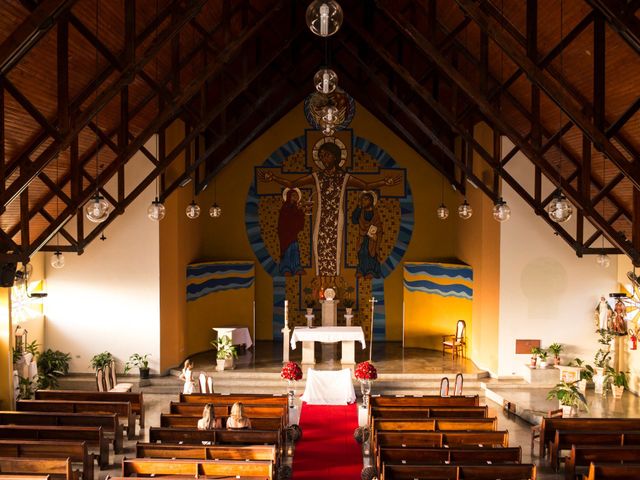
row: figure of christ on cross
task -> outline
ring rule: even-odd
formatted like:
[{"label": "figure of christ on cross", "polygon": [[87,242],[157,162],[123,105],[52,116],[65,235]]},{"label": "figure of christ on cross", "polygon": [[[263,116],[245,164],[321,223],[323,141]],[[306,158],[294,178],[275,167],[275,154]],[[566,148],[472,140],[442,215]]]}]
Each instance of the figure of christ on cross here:
[{"label": "figure of christ on cross", "polygon": [[290,188],[309,186],[315,186],[317,207],[313,230],[313,253],[316,263],[316,275],[320,277],[336,277],[340,275],[340,263],[344,224],[344,206],[346,189],[350,187],[362,190],[369,190],[386,186],[390,187],[399,184],[401,180],[400,176],[386,176],[380,180],[372,182],[367,182],[344,171],[340,166],[341,150],[339,146],[331,142],[325,142],[318,148],[318,159],[323,168],[316,172],[291,180],[275,175],[269,171],[258,171],[258,179],[263,182],[275,182],[282,186]]}]

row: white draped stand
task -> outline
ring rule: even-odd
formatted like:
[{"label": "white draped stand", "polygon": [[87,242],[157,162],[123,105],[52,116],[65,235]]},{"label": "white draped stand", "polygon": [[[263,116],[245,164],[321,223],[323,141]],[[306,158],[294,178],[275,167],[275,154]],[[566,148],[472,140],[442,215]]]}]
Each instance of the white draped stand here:
[{"label": "white draped stand", "polygon": [[311,365],[315,364],[314,344],[316,341],[324,343],[333,343],[342,342],[342,354],[341,363],[345,366],[351,366],[355,364],[355,342],[360,341],[363,350],[367,347],[363,331],[361,327],[319,327],[315,328],[295,327],[291,339],[291,348],[296,350],[296,342],[301,341],[303,345],[302,360],[302,365]]},{"label": "white draped stand", "polygon": [[307,372],[306,385],[305,391],[301,399],[308,404],[325,405],[345,405],[355,402],[356,398],[351,376],[351,370],[348,368],[335,371],[321,371],[309,368]]}]

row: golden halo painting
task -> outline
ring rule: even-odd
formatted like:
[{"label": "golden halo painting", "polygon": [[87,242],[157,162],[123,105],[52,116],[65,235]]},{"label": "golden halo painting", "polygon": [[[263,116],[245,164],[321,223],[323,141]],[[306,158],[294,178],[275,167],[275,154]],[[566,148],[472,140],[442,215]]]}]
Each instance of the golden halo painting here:
[{"label": "golden halo painting", "polygon": [[341,154],[340,156],[339,167],[343,167],[346,163],[348,154],[346,146],[341,140],[335,137],[324,137],[314,144],[312,151],[312,157],[315,164],[323,171],[326,167],[323,163],[319,158],[319,150],[321,146],[327,143],[333,143],[340,148]]}]

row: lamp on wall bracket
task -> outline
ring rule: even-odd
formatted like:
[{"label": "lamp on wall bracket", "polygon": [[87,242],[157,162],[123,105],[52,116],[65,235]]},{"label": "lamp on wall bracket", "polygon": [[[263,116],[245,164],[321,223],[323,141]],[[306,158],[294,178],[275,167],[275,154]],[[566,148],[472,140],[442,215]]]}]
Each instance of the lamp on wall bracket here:
[{"label": "lamp on wall bracket", "polygon": [[460,218],[464,220],[468,220],[472,216],[473,212],[473,210],[471,206],[468,202],[466,198],[465,198],[462,204],[459,205],[458,210],[458,214]]},{"label": "lamp on wall bracket", "polygon": [[343,12],[338,2],[331,0],[327,1],[319,0],[314,0],[308,7],[306,11],[306,22],[311,32],[320,37],[328,37],[335,34],[341,27],[343,20]]},{"label": "lamp on wall bracket", "polygon": [[222,216],[222,207],[220,207],[217,203],[217,184],[215,176],[214,178],[214,201],[212,205],[209,209],[209,213],[210,217],[214,218],[218,218]]}]

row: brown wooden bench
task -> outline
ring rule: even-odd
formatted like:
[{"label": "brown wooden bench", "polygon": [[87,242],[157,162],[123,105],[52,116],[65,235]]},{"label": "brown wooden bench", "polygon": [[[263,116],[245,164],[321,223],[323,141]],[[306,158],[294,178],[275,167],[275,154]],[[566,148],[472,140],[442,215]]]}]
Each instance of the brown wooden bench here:
[{"label": "brown wooden bench", "polygon": [[488,406],[468,407],[461,406],[459,407],[453,406],[451,407],[379,407],[371,408],[369,412],[371,418],[460,418],[488,418]]},{"label": "brown wooden bench", "polygon": [[561,451],[571,449],[572,445],[583,446],[636,446],[640,445],[640,431],[602,431],[580,430],[556,430],[555,437],[550,447],[550,464],[557,470],[559,467]]},{"label": "brown wooden bench", "polygon": [[50,480],[50,475],[35,475],[23,474],[19,474],[19,476],[10,474],[4,474],[0,473],[0,480]]},{"label": "brown wooden bench", "polygon": [[611,464],[616,463],[636,463],[640,462],[640,446],[578,446],[574,445],[571,449],[570,453],[565,462],[565,478],[568,480],[574,480],[576,475],[576,468],[582,466],[588,466],[592,463],[607,463]]},{"label": "brown wooden bench", "polygon": [[508,447],[508,431],[476,432],[452,432],[448,431],[426,432],[402,431],[379,431],[377,434],[377,443],[379,447],[441,447],[446,445],[450,448],[458,446],[464,446],[481,445],[487,447],[499,446],[500,447]]},{"label": "brown wooden bench", "polygon": [[272,444],[280,446],[281,434],[281,430],[256,430],[252,429],[240,430],[227,430],[223,429],[205,430],[178,428],[172,428],[150,427],[149,432],[149,442],[196,444],[200,444],[204,441],[214,444],[239,444],[243,445],[262,444]]},{"label": "brown wooden bench", "polygon": [[135,416],[130,402],[93,401],[77,400],[19,400],[16,403],[16,411],[29,411],[79,413],[117,414],[120,420],[126,420],[127,434],[128,439],[134,438],[135,434]]},{"label": "brown wooden bench", "polygon": [[[164,428],[197,428],[197,422],[201,419],[201,415],[197,416],[177,414],[161,414],[160,421],[160,426]],[[260,430],[268,430],[284,428],[283,417],[253,417],[249,416],[252,428]],[[226,418],[222,418],[223,429],[226,423]]]},{"label": "brown wooden bench", "polygon": [[54,458],[68,458],[73,462],[82,463],[82,476],[83,480],[94,480],[94,459],[93,455],[89,453],[86,442],[60,441],[42,441],[23,440],[0,440],[0,457]]},{"label": "brown wooden bench", "polygon": [[95,401],[118,402],[127,402],[131,403],[133,413],[139,417],[139,424],[141,429],[145,427],[145,420],[143,398],[143,392],[96,392],[77,390],[37,390],[35,393],[35,399],[44,400],[80,400]]},{"label": "brown wooden bench", "polygon": [[232,447],[221,445],[181,445],[169,444],[147,443],[138,442],[136,446],[136,458],[163,458],[196,459],[210,460],[214,459],[235,460],[263,460],[270,461],[277,465],[278,458],[275,445],[234,446]]},{"label": "brown wooden bench", "polygon": [[380,448],[377,453],[378,458],[375,465],[381,465],[385,463],[400,464],[398,463],[417,464],[444,464],[449,463],[456,464],[467,463],[465,464],[498,463],[521,463],[521,447],[507,447],[505,448],[389,448]]},{"label": "brown wooden bench", "polygon": [[[288,413],[288,409],[287,405],[268,404],[249,404],[243,403],[245,415],[251,418],[266,417],[282,417],[286,419]],[[194,415],[202,416],[204,404],[190,403],[170,402],[170,414]],[[232,404],[214,404],[214,410],[217,417],[229,417]]]},{"label": "brown wooden bench", "polygon": [[640,478],[640,464],[611,464],[591,463],[587,475],[583,475],[583,480],[623,480],[636,479]]},{"label": "brown wooden bench", "polygon": [[467,478],[477,480],[493,480],[497,479],[506,480],[536,480],[536,467],[531,464],[511,464],[489,465],[430,465],[384,464],[382,478],[385,480],[412,480],[426,478],[441,480],[449,479],[454,480],[463,479]]},{"label": "brown wooden bench", "polygon": [[545,455],[550,443],[554,441],[555,437],[555,431],[559,429],[569,431],[585,430],[596,431],[640,430],[640,418],[543,418],[540,427],[540,435],[539,454],[541,458]]},{"label": "brown wooden bench", "polygon": [[144,475],[188,475],[196,477],[201,476],[220,476],[227,475],[236,478],[242,478],[249,476],[265,479],[273,480],[273,463],[269,461],[204,460],[172,459],[156,459],[142,458],[130,459],[124,458],[122,464],[122,475],[126,477],[133,474]]},{"label": "brown wooden bench", "polygon": [[379,407],[421,407],[444,406],[479,406],[479,395],[467,396],[458,396],[442,397],[438,395],[426,395],[424,396],[406,396],[402,397],[392,396],[372,396],[370,400],[372,408]]},{"label": "brown wooden bench", "polygon": [[66,480],[79,480],[78,472],[72,470],[71,462],[68,458],[66,459],[52,458],[54,459],[45,458],[35,459],[31,458],[11,457],[0,457],[0,471],[4,474],[15,474],[18,479],[20,474],[42,474],[49,475],[50,478],[62,478]]},{"label": "brown wooden bench", "polygon": [[97,447],[99,454],[98,459],[98,463],[101,469],[106,468],[109,464],[109,446],[101,427],[70,427],[48,426],[27,426],[17,425],[9,426],[5,425],[0,427],[0,440],[14,440],[18,439],[31,440],[57,440],[86,442],[89,447]]},{"label": "brown wooden bench", "polygon": [[206,394],[202,393],[186,394],[181,393],[179,399],[180,403],[192,403],[201,404],[212,403],[214,406],[219,405],[232,405],[237,402],[241,402],[248,405],[276,405],[285,406],[285,424],[288,424],[288,398],[284,395],[245,394],[232,394],[228,395],[222,394]]},{"label": "brown wooden bench", "polygon": [[118,414],[100,414],[78,413],[50,412],[0,411],[0,425],[42,425],[65,426],[102,426],[103,432],[113,436],[114,453],[121,453],[123,449],[123,430],[118,418]]}]

